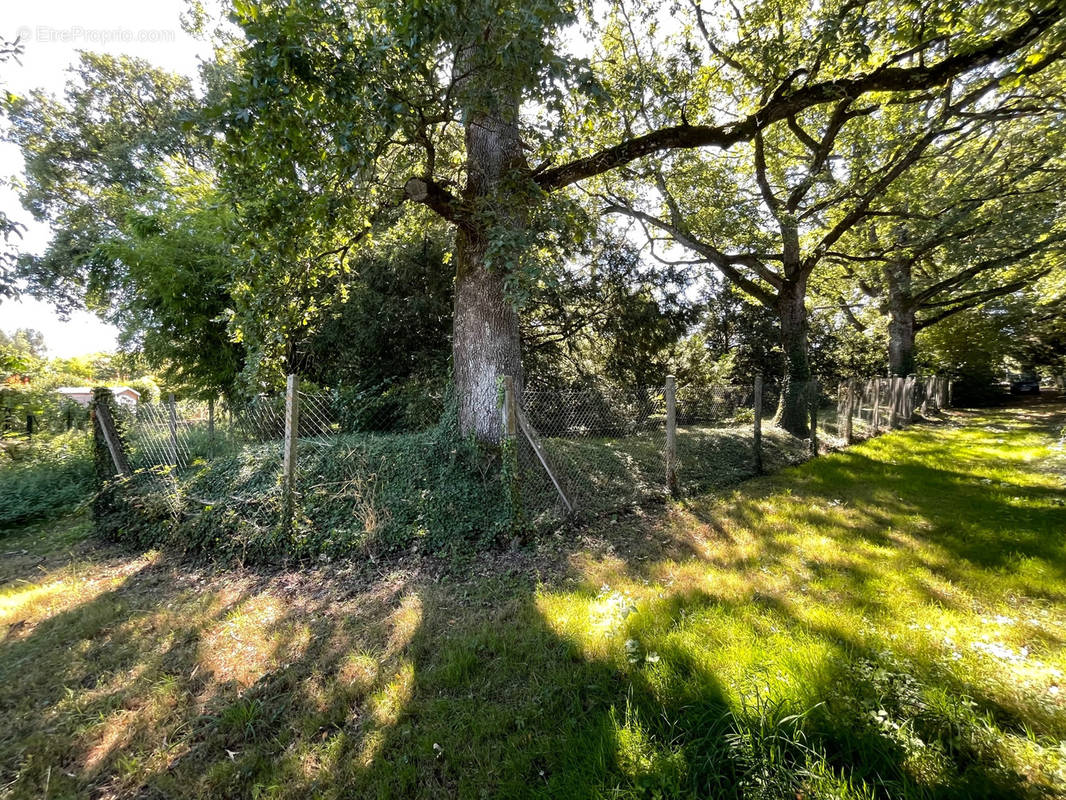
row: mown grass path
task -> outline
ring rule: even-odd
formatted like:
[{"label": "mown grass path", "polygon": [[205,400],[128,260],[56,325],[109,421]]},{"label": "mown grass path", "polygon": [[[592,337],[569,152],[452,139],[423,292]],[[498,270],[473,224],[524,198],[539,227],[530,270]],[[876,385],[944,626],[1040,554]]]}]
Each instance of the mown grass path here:
[{"label": "mown grass path", "polygon": [[335,564],[269,573],[195,568],[159,553],[133,553],[90,543],[83,518],[25,530],[3,540],[0,601],[0,797],[848,797],[1049,797],[1066,795],[1066,412],[1059,404],[984,413],[953,413],[939,422],[883,437],[731,490],[644,515],[614,519],[455,569],[425,559],[389,565]]}]

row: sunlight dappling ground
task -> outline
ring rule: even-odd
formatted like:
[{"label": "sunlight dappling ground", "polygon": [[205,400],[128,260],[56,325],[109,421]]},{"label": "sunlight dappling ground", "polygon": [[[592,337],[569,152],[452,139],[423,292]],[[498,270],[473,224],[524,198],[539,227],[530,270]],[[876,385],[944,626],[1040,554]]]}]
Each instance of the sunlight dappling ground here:
[{"label": "sunlight dappling ground", "polygon": [[0,612],[0,796],[25,797],[690,797],[1049,797],[1066,793],[1066,501],[1062,406],[1032,406],[986,413],[952,413],[939,422],[892,434],[736,488],[641,515],[619,517],[457,565],[425,559],[386,565],[337,563],[267,573],[196,568],[165,554],[136,554],[88,542],[84,519],[26,529],[5,539]]}]

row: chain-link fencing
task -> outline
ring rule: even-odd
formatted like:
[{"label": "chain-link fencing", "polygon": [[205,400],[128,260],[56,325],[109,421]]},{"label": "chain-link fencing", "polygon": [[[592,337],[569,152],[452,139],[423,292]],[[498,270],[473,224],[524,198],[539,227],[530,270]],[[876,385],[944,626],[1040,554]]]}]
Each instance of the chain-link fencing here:
[{"label": "chain-link fencing", "polygon": [[[537,528],[627,509],[672,495],[682,496],[732,484],[761,471],[764,453],[773,453],[773,466],[801,459],[824,436],[829,440],[861,437],[902,424],[947,404],[947,383],[940,378],[874,379],[844,383],[830,401],[815,383],[789,386],[795,436],[769,425],[779,401],[775,390],[763,391],[762,385],[676,385],[670,377],[660,386],[634,388],[603,383],[563,390],[533,386],[517,391],[505,380],[500,412],[505,434],[503,448],[483,447],[459,434],[455,421],[441,413],[443,398],[410,398],[384,402],[379,394],[301,389],[295,379],[287,391],[236,402],[166,401],[117,412],[133,482],[167,496],[184,526],[216,541],[222,530],[259,541],[275,541],[266,531],[288,528],[292,539],[310,552],[344,548],[352,543],[431,541],[443,531],[461,530],[472,536],[518,527]],[[801,433],[810,422],[810,448]]]},{"label": "chain-link fencing", "polygon": [[514,433],[515,463],[514,488],[519,516],[526,523],[535,526],[570,516],[586,516],[626,508],[672,494],[686,494],[741,479],[758,471],[755,386],[704,385],[675,387],[670,379],[663,386],[642,388],[599,386],[567,391],[528,389],[516,400]]},{"label": "chain-link fencing", "polygon": [[838,384],[834,398],[824,398],[819,410],[824,429],[828,435],[846,444],[858,439],[867,438],[883,431],[910,425],[918,419],[925,419],[950,405],[951,387],[949,380],[941,376],[912,376],[905,377],[855,379]]}]

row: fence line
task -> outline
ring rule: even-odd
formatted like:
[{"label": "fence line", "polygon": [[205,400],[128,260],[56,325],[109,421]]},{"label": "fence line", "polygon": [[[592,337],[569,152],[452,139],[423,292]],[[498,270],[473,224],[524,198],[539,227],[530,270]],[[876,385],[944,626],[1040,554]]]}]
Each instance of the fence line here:
[{"label": "fence line", "polygon": [[924,417],[950,406],[950,380],[942,376],[912,376],[903,377],[856,379],[846,381],[838,385],[835,413],[826,416],[827,426],[847,445],[857,438],[866,438],[887,429],[895,429],[912,423],[916,415]]},{"label": "fence line", "polygon": [[[513,380],[504,378],[501,414],[505,438],[503,478],[516,522],[534,526],[554,523],[575,515],[594,515],[656,499],[695,493],[761,473],[769,446],[780,460],[783,446],[800,458],[800,446],[816,454],[821,436],[846,443],[911,423],[916,416],[932,414],[950,403],[950,383],[939,376],[847,380],[837,387],[835,401],[827,403],[813,380],[802,391],[810,400],[810,436],[806,445],[764,424],[777,405],[759,377],[749,385],[684,385],[669,375],[659,387],[592,386],[573,390],[530,388],[516,395]],[[454,460],[444,441],[421,435],[417,427],[402,428],[396,409],[374,404],[376,399],[301,389],[296,376],[289,376],[286,392],[238,403],[176,401],[173,396],[158,405],[143,404],[124,418],[130,468],[174,474],[200,468],[215,459],[245,459],[251,447],[257,464],[274,464],[281,498],[282,524],[289,524],[302,498],[318,493],[349,494],[368,504],[388,479],[391,441],[413,458]],[[426,503],[425,485],[403,490],[415,493],[401,502]]]}]

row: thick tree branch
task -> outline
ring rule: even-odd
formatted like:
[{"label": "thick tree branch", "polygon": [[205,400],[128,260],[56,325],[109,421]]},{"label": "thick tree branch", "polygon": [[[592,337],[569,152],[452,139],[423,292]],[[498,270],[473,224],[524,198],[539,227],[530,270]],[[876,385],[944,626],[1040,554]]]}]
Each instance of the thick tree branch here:
[{"label": "thick tree branch", "polygon": [[984,260],[958,273],[931,285],[920,292],[916,293],[914,299],[920,306],[929,307],[933,305],[935,296],[942,292],[951,290],[963,285],[981,273],[1010,265],[1030,256],[1043,251],[1061,242],[1066,241],[1066,233],[1044,239],[1028,247],[994,258]]},{"label": "thick tree branch", "polygon": [[445,219],[457,225],[462,225],[468,222],[468,215],[462,205],[461,201],[449,192],[440,184],[432,180],[424,178],[412,177],[406,183],[404,188],[405,196],[411,201],[424,204]]},{"label": "thick tree branch", "polygon": [[[775,295],[747,277],[737,269],[735,265],[750,266],[754,257],[749,254],[731,256],[696,238],[679,228],[656,217],[623,204],[614,203],[604,208],[604,213],[615,213],[625,215],[668,233],[676,242],[705,257],[709,261],[731,281],[758,301],[770,309],[777,308]],[[780,288],[781,280],[779,276],[773,275],[776,283],[774,288]],[[763,264],[763,269],[771,273]]]},{"label": "thick tree branch", "polygon": [[[996,288],[971,293],[955,300],[952,306],[932,316],[915,321],[915,331],[927,328],[963,311],[977,307],[992,299],[1010,294],[1019,291],[1050,272],[1049,268]],[[934,306],[939,307],[940,304],[926,304],[926,308]]]},{"label": "thick tree branch", "polygon": [[904,92],[934,88],[967,71],[990,64],[1014,53],[1032,42],[1066,15],[1066,6],[1056,3],[1041,11],[1031,13],[1026,21],[1002,36],[972,50],[946,57],[934,64],[909,67],[893,67],[894,58],[863,75],[808,84],[794,90],[776,94],[759,110],[735,122],[722,125],[677,125],[659,129],[627,140],[566,164],[546,170],[534,178],[543,190],[552,191],[625,165],[645,156],[666,150],[702,147],[727,148],[743,141],[750,141],[758,131],[816,105],[857,97],[872,92]]}]

